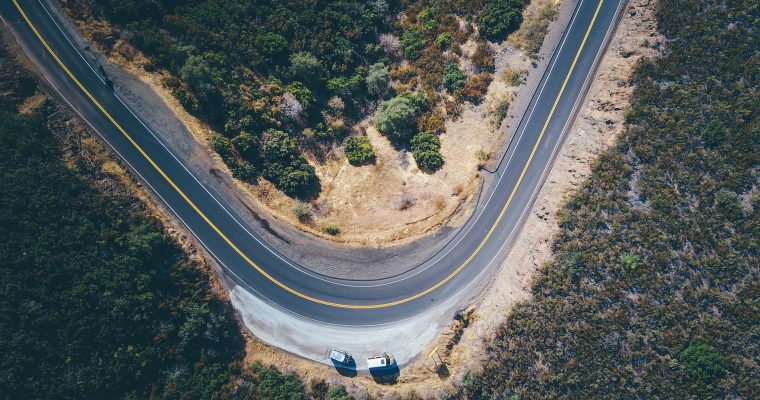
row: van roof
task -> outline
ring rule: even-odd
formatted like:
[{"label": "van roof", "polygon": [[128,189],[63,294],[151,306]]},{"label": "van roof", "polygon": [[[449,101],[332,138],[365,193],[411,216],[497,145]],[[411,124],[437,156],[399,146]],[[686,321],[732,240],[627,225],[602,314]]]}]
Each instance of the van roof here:
[{"label": "van roof", "polygon": [[367,364],[368,368],[379,368],[386,367],[387,365],[387,358],[384,356],[374,356],[376,357],[371,357],[367,359]]}]

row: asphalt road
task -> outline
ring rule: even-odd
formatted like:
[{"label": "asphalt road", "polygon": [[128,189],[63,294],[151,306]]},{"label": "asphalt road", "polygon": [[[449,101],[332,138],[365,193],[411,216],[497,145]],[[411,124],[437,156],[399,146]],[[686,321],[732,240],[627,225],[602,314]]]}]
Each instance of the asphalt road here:
[{"label": "asphalt road", "polygon": [[284,257],[258,236],[231,207],[198,181],[158,138],[107,86],[98,71],[87,62],[82,50],[75,47],[58,27],[59,23],[39,0],[0,0],[0,15],[24,50],[63,99],[90,124],[177,216],[237,283],[255,295],[306,318],[340,325],[365,325],[384,324],[409,318],[424,312],[442,301],[459,295],[497,264],[497,259],[518,229],[530,207],[567,129],[575,108],[587,88],[606,39],[616,22],[617,11],[625,4],[625,0],[580,0],[573,16],[519,127],[496,171],[496,177],[482,197],[474,216],[436,257],[398,276],[366,282],[329,278],[317,275]]}]

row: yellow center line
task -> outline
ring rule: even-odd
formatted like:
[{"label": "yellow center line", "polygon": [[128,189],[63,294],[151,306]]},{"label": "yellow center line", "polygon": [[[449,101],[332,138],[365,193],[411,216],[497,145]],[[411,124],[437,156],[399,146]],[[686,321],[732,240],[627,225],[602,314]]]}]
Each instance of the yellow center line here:
[{"label": "yellow center line", "polygon": [[105,109],[64,64],[38,31],[16,0],[12,0],[15,6],[33,32],[57,63],[90,100],[127,139],[149,163],[212,229],[243,259],[267,279],[289,293],[309,301],[324,305],[338,308],[355,309],[374,309],[390,307],[405,303],[419,298],[439,288],[454,277],[472,261],[492,235],[511,203],[537,150],[583,49],[600,10],[604,0],[600,0],[595,12],[563,83],[529,157],[506,203],[491,228],[475,250],[459,267],[439,282],[431,287],[412,296],[391,302],[376,304],[357,305],[337,303],[312,297],[289,287],[270,275],[255,263],[227,237],[169,177]]}]

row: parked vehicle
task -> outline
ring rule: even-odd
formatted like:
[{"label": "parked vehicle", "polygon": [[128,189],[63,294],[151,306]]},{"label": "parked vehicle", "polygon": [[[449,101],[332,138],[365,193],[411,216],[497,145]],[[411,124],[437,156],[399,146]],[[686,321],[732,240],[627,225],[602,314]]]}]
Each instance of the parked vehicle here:
[{"label": "parked vehicle", "polygon": [[383,352],[381,355],[369,357],[367,360],[367,365],[368,369],[372,370],[373,369],[377,369],[386,368],[390,366],[394,363],[393,357]]},{"label": "parked vehicle", "polygon": [[345,365],[350,365],[352,359],[351,355],[346,352],[342,350],[331,348],[329,351],[329,356],[332,361]]}]

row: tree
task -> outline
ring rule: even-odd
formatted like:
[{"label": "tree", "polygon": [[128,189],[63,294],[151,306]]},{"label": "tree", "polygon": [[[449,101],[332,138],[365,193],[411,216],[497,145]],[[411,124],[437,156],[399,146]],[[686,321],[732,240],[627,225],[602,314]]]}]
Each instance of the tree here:
[{"label": "tree", "polygon": [[370,96],[374,97],[378,97],[384,93],[388,85],[389,79],[389,68],[381,61],[370,66],[366,79],[367,91]]},{"label": "tree", "polygon": [[371,144],[367,136],[349,136],[344,139],[343,143],[345,154],[350,164],[357,166],[367,164],[371,162],[376,158]]},{"label": "tree", "polygon": [[278,33],[268,32],[258,37],[258,46],[262,54],[269,57],[273,61],[283,57],[287,51],[288,46],[288,42],[286,38]]},{"label": "tree", "polygon": [[261,152],[264,159],[263,176],[289,196],[306,196],[312,193],[318,184],[314,169],[306,160],[301,153],[297,141],[284,132],[276,130],[270,130],[267,134],[262,144]]},{"label": "tree", "polygon": [[450,46],[452,42],[452,38],[450,33],[448,32],[443,32],[437,36],[434,43],[442,50],[446,49]]},{"label": "tree", "polygon": [[266,400],[299,400],[306,399],[302,384],[296,375],[292,373],[282,374],[273,365],[262,369],[259,373],[259,390],[262,398]]},{"label": "tree", "polygon": [[450,91],[448,92],[453,92],[465,86],[466,81],[466,77],[464,73],[457,62],[453,62],[444,67],[443,80],[444,86]]},{"label": "tree", "polygon": [[522,11],[524,4],[522,0],[491,0],[477,20],[477,23],[481,37],[493,42],[500,42],[504,40],[508,34],[516,30],[522,22]]},{"label": "tree", "polygon": [[404,58],[410,61],[415,61],[419,57],[420,53],[423,48],[425,43],[418,30],[413,28],[411,28],[403,32],[401,40],[401,48]]},{"label": "tree", "polygon": [[290,72],[293,77],[310,86],[313,88],[323,75],[323,69],[319,60],[311,54],[307,52],[298,52],[290,56]]},{"label": "tree", "polygon": [[716,119],[712,119],[708,124],[700,133],[700,135],[707,146],[714,147],[718,146],[722,143],[724,138],[726,129],[722,122]]},{"label": "tree", "polygon": [[232,139],[232,144],[241,156],[243,156],[246,160],[253,161],[258,159],[259,145],[258,141],[256,137],[246,132],[241,132],[239,135]]},{"label": "tree", "polygon": [[679,356],[679,361],[683,363],[688,373],[693,377],[704,383],[708,383],[721,378],[725,372],[725,361],[723,356],[718,350],[711,346],[703,343],[694,343],[685,349]]},{"label": "tree", "polygon": [[189,56],[180,70],[180,77],[193,91],[198,99],[205,105],[213,103],[213,99],[217,98],[218,89],[213,80],[210,66],[205,58],[201,56]]},{"label": "tree", "polygon": [[422,99],[417,95],[400,95],[382,103],[379,107],[375,119],[375,127],[382,133],[388,136],[393,141],[402,141],[408,139],[417,133],[417,118],[420,116],[424,102],[424,95]]},{"label": "tree", "polygon": [[326,400],[354,400],[354,397],[349,394],[344,385],[337,384],[329,387],[326,394]]},{"label": "tree", "polygon": [[436,136],[428,132],[421,132],[412,138],[411,143],[411,148],[415,161],[420,169],[427,172],[433,172],[441,168],[444,162],[440,150],[440,139]]}]

